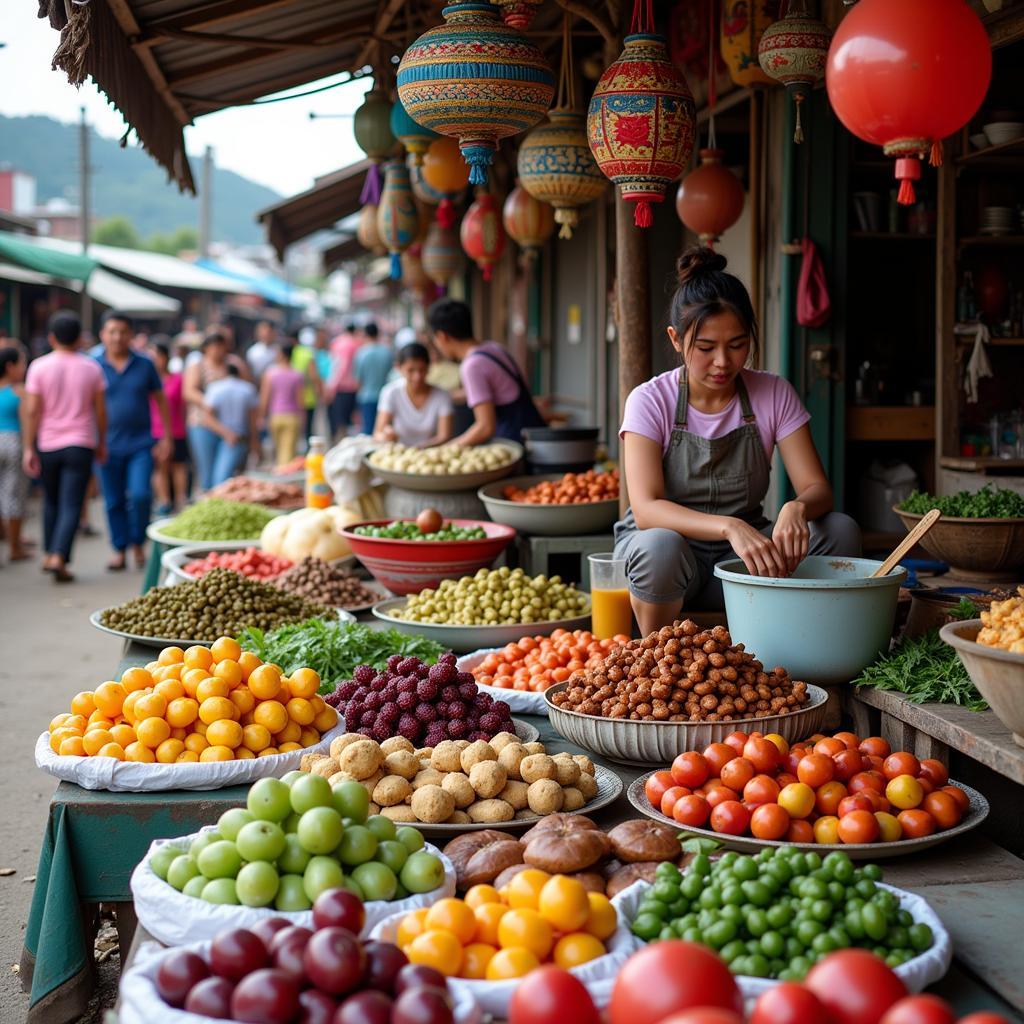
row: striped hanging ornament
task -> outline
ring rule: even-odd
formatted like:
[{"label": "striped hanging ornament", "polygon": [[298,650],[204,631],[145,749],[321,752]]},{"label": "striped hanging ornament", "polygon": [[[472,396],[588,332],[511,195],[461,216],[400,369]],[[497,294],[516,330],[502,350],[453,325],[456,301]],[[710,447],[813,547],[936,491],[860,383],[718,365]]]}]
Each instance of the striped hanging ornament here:
[{"label": "striped hanging ornament", "polygon": [[402,160],[396,159],[388,162],[385,167],[384,183],[378,210],[377,225],[382,244],[387,248],[391,258],[391,277],[397,281],[402,276],[401,253],[414,243],[419,225],[419,215],[412,191],[408,169]]}]

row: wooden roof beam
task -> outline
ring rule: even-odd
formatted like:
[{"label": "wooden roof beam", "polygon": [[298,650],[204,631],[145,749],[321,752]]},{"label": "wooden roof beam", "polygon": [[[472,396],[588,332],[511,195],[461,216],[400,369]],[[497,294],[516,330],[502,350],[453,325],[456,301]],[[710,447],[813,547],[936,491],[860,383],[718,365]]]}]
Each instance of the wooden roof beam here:
[{"label": "wooden roof beam", "polygon": [[260,11],[289,6],[295,0],[207,0],[207,2],[195,4],[185,12],[154,19],[147,21],[145,27],[147,31],[163,28],[187,29],[214,24]]},{"label": "wooden roof beam", "polygon": [[212,33],[169,27],[151,28],[147,25],[141,33],[133,40],[133,44],[155,45],[165,39],[180,39],[193,42],[284,50],[319,49],[339,40],[351,37],[353,33],[365,32],[366,18],[350,19],[329,24],[314,32],[309,32],[291,39],[270,39],[261,37],[232,34]]},{"label": "wooden roof beam", "polygon": [[399,11],[405,6],[407,0],[379,0],[377,11],[373,21],[373,26],[370,32],[370,38],[364,42],[354,62],[351,67],[354,72],[369,63],[375,46],[379,45],[379,40],[388,30]]},{"label": "wooden roof beam", "polygon": [[179,97],[188,104],[199,107],[205,107],[209,110],[218,110],[228,106],[252,103],[261,97],[306,84],[331,75],[339,73],[339,62],[344,59],[336,54],[327,64],[304,67],[272,79],[261,81],[246,89],[223,93],[213,97],[204,97],[178,92]]},{"label": "wooden roof beam", "polygon": [[618,34],[611,21],[607,18],[589,2],[582,0],[557,0],[558,4],[566,11],[589,22],[598,32],[607,44],[611,45],[618,42]]}]

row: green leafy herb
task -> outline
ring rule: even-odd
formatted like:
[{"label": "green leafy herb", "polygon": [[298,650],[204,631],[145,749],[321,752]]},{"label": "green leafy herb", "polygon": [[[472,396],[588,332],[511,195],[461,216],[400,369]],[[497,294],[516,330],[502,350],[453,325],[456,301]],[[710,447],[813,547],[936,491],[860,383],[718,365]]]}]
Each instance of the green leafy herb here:
[{"label": "green leafy herb", "polygon": [[914,514],[924,514],[936,507],[944,516],[962,518],[1024,518],[1024,496],[1014,491],[996,488],[989,484],[976,492],[962,491],[952,495],[941,496],[915,491],[899,505],[900,510]]},{"label": "green leafy herb", "polygon": [[953,620],[962,621],[978,618],[980,613],[978,608],[970,599],[964,597],[954,606],[947,613]]},{"label": "green leafy herb", "polygon": [[381,671],[391,655],[415,657],[432,664],[446,650],[442,646],[423,637],[402,633],[394,629],[375,630],[361,623],[326,622],[320,619],[310,619],[300,624],[285,626],[268,633],[252,628],[246,630],[237,638],[243,649],[251,651],[261,659],[279,665],[287,674],[301,667],[312,668],[321,678],[320,694],[331,694],[339,680],[350,678],[357,665],[368,664]]},{"label": "green leafy herb", "polygon": [[677,837],[680,841],[683,852],[697,854],[710,854],[721,848],[723,844],[716,840],[705,837],[695,836],[690,833],[684,831],[679,833]]},{"label": "green leafy herb", "polygon": [[921,636],[902,640],[889,653],[882,656],[853,681],[854,685],[873,686],[902,693],[913,703],[936,702],[960,705],[972,711],[986,710],[988,706],[970,679],[955,649],[940,639],[936,629]]}]

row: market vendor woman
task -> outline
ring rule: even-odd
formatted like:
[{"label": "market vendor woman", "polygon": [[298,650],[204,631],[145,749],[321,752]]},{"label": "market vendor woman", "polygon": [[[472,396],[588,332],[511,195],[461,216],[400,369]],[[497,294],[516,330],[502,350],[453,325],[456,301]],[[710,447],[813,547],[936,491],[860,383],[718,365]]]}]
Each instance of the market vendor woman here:
[{"label": "market vendor woman", "polygon": [[[833,495],[808,427],[809,416],[791,383],[773,374],[746,367],[757,351],[757,323],[748,292],[735,276],[725,272],[726,258],[705,248],[687,251],[677,262],[679,284],[671,304],[668,338],[683,364],[638,386],[626,400],[620,435],[631,508],[615,528],[615,555],[625,559],[632,605],[643,635],[673,622],[682,608],[722,609],[722,587],[713,570],[716,563],[739,556],[754,576],[789,576],[806,554],[859,555],[861,534],[854,520],[833,510]],[[771,459],[776,445],[797,496],[783,505],[774,524],[764,516],[763,503],[769,484]]]}]

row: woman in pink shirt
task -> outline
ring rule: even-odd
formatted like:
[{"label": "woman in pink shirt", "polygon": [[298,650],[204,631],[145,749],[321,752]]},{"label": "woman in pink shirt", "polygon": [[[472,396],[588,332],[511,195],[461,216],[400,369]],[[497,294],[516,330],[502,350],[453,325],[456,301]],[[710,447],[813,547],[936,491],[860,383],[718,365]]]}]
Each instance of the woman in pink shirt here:
[{"label": "woman in pink shirt", "polygon": [[274,362],[264,373],[260,388],[260,419],[268,428],[275,448],[275,464],[279,466],[287,464],[294,459],[305,416],[303,393],[306,383],[306,375],[291,366],[293,345],[276,345]]},{"label": "woman in pink shirt", "polygon": [[[163,461],[158,461],[153,474],[153,488],[157,502],[156,515],[167,515],[183,506],[188,496],[189,451],[186,433],[186,410],[183,391],[183,374],[169,372],[170,348],[167,341],[155,338],[149,344],[149,351],[162,382],[171,420],[173,446],[171,456]],[[153,437],[158,440],[163,436],[163,424],[155,402],[151,397],[151,428]]]},{"label": "woman in pink shirt", "polygon": [[41,477],[44,495],[44,526],[45,556],[42,567],[58,582],[69,582],[74,578],[67,568],[94,462],[105,462],[106,409],[104,400],[105,378],[98,361],[76,351],[81,332],[79,317],[65,310],[52,315],[48,327],[52,352],[31,362],[26,378],[23,439],[23,467],[30,477]]},{"label": "woman in pink shirt", "polygon": [[[739,556],[752,575],[788,577],[807,554],[859,555],[861,533],[852,518],[833,511],[833,494],[813,442],[806,412],[793,386],[779,376],[746,368],[757,347],[757,322],[747,290],[736,277],[725,272],[726,258],[703,247],[686,252],[678,261],[679,285],[672,302],[668,336],[683,365],[637,387],[626,399],[620,435],[631,507],[615,529],[615,554],[625,560],[633,609],[643,635],[673,623],[683,607],[723,608],[721,583],[714,575],[715,564]],[[783,505],[774,524],[764,516],[763,503],[769,487],[771,457],[777,446],[797,497]]]}]

